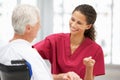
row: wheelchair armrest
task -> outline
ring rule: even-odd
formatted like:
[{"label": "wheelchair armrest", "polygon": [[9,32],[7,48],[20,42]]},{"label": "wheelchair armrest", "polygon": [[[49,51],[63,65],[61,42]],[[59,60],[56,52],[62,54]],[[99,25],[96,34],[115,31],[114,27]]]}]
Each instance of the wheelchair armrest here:
[{"label": "wheelchair armrest", "polygon": [[28,70],[27,65],[22,64],[18,65],[5,65],[0,63],[0,70],[2,71],[9,72],[22,71],[27,71]]},{"label": "wheelchair armrest", "polygon": [[[29,68],[28,67],[25,62],[20,60],[20,63],[19,60],[15,61],[12,61],[12,64],[11,65],[7,65],[0,63],[1,79],[2,80],[30,80]],[[21,62],[22,62],[22,63],[21,64]]]},{"label": "wheelchair armrest", "polygon": [[27,62],[23,59],[21,60],[13,60],[12,59],[11,64],[25,64]]},{"label": "wheelchair armrest", "polygon": [[24,71],[28,70],[28,68],[25,62],[27,61],[24,60],[12,60],[11,63],[11,65],[7,65],[0,63],[0,70],[2,71],[9,72],[20,71]]}]

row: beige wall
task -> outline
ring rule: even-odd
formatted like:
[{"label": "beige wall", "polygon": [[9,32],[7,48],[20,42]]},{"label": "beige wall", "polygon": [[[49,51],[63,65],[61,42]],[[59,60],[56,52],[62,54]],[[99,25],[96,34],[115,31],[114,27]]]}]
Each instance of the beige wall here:
[{"label": "beige wall", "polygon": [[120,80],[120,65],[106,65],[106,74],[104,76],[96,77],[95,80]]}]

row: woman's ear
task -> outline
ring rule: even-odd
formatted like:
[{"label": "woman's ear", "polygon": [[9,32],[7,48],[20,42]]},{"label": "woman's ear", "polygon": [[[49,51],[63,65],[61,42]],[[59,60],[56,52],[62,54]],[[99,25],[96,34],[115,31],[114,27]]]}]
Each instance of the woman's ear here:
[{"label": "woman's ear", "polygon": [[88,30],[89,29],[92,27],[92,24],[89,24],[86,29]]}]

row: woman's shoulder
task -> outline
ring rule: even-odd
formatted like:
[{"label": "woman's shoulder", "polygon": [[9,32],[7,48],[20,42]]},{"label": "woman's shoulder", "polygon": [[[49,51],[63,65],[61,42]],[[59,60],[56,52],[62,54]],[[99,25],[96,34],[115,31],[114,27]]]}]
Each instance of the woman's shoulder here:
[{"label": "woman's shoulder", "polygon": [[55,34],[51,34],[46,37],[46,38],[50,39],[54,39],[55,37],[55,39],[59,38],[63,38],[68,37],[70,33],[53,33]]},{"label": "woman's shoulder", "polygon": [[91,40],[90,38],[86,38],[86,42],[89,44],[90,44],[95,47],[97,48],[101,48],[100,44],[99,44],[95,41]]}]

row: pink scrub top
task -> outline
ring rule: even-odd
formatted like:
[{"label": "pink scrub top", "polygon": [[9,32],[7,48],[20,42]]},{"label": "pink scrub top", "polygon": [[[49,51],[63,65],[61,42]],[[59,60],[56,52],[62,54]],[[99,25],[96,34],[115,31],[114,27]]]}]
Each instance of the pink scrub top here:
[{"label": "pink scrub top", "polygon": [[86,38],[80,46],[75,50],[73,54],[71,54],[70,43],[70,33],[60,33],[56,34],[53,34],[47,37],[43,40],[39,42],[32,46],[37,49],[39,53],[44,59],[48,59],[50,61],[51,65],[51,69],[53,74],[64,73],[69,71],[73,71],[75,72],[83,79],[85,75],[85,65],[83,63],[83,58],[87,57],[92,56],[93,60],[94,58],[96,62],[94,68],[93,74],[94,76],[103,75],[105,74],[104,56],[103,53],[102,48],[95,42],[88,38]]}]

